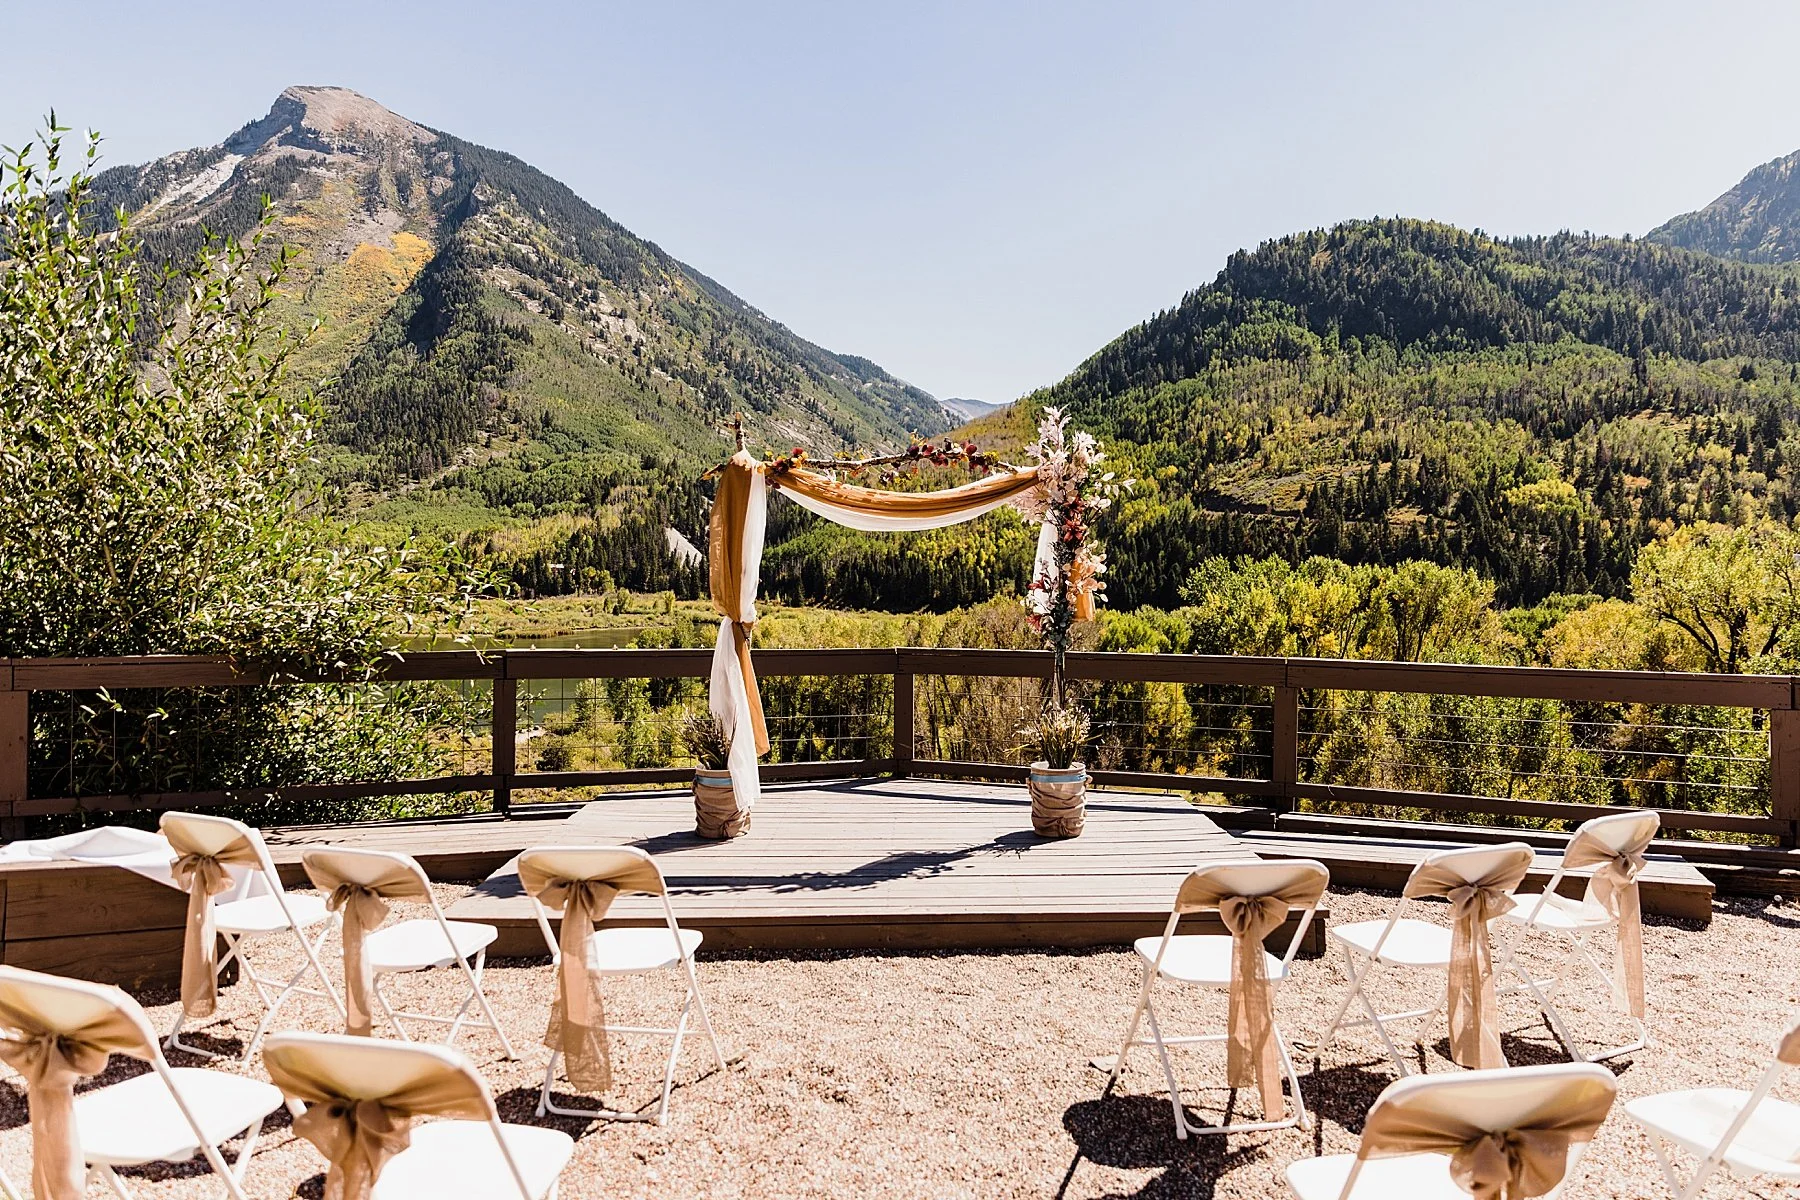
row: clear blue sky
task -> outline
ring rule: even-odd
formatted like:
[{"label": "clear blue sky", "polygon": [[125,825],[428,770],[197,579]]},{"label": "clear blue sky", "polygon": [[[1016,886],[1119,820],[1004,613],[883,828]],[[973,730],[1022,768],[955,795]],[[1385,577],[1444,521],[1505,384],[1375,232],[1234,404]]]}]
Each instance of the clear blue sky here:
[{"label": "clear blue sky", "polygon": [[7,3],[0,10],[0,141],[17,145],[47,108],[106,135],[112,164],[219,141],[293,83],[347,85],[422,123],[517,154],[813,341],[867,356],[936,393],[1003,401],[1059,377],[1110,338],[1214,276],[1230,251],[1288,232],[1356,216],[1406,214],[1510,233],[1579,229],[1636,234],[1711,199],[1755,165],[1800,147],[1800,106],[1793,91],[1800,3],[1458,3],[892,3],[437,3],[149,4],[88,0],[77,5]]}]

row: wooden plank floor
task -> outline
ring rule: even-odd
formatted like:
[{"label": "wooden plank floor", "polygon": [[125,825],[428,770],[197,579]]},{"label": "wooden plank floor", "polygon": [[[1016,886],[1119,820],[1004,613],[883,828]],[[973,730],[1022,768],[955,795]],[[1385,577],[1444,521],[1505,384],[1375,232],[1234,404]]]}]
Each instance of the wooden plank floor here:
[{"label": "wooden plank floor", "polygon": [[[593,803],[559,825],[540,826],[537,844],[633,844],[656,855],[683,924],[706,932],[709,947],[730,949],[1064,947],[1121,944],[1161,929],[1182,876],[1204,861],[1245,856],[1245,846],[1175,795],[1096,792],[1089,796],[1087,827],[1081,838],[1047,841],[1029,831],[1029,800],[1018,786],[923,779],[884,779],[768,788],[761,797],[750,834],[728,842],[703,841],[692,834],[692,799],[686,792],[630,795]],[[495,953],[543,953],[543,943],[510,862],[451,910],[451,917],[494,923],[503,929]],[[607,924],[643,924],[662,919],[655,899],[622,896],[608,913]]]}]

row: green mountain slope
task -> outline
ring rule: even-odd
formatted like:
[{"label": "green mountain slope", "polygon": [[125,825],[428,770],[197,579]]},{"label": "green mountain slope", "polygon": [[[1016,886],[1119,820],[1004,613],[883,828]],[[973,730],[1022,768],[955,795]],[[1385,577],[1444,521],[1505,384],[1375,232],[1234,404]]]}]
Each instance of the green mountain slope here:
[{"label": "green mountain slope", "polygon": [[[235,238],[252,228],[263,193],[276,202],[278,234],[301,252],[283,295],[283,313],[296,324],[322,319],[325,327],[296,360],[298,382],[321,384],[332,413],[333,469],[347,509],[368,522],[453,531],[571,517],[611,521],[600,495],[656,477],[663,463],[692,468],[719,456],[719,424],[741,409],[758,440],[776,444],[892,446],[948,426],[936,400],[859,357],[835,355],[795,335],[709,278],[619,225],[558,182],[511,156],[417,124],[345,89],[298,87],[283,92],[268,115],[214,146],[102,174],[96,190],[101,205],[129,209],[149,254],[164,258],[192,251],[206,229]],[[543,473],[547,487],[519,485]]]},{"label": "green mountain slope", "polygon": [[1120,445],[1139,486],[1109,521],[1115,603],[1177,603],[1190,570],[1210,554],[1328,555],[1359,563],[1419,558],[1474,567],[1495,579],[1504,601],[1528,604],[1555,592],[1622,592],[1637,548],[1662,529],[1692,520],[1792,519],[1800,507],[1794,464],[1800,461],[1800,269],[1742,264],[1651,243],[1563,235],[1503,242],[1442,225],[1402,220],[1357,222],[1282,238],[1233,256],[1216,280],[1104,347],[1064,381],[1027,399],[1070,406],[1081,422]]},{"label": "green mountain slope", "polygon": [[1646,235],[1649,240],[1749,262],[1789,262],[1800,260],[1800,150],[1755,168],[1734,187],[1703,208],[1674,218]]}]

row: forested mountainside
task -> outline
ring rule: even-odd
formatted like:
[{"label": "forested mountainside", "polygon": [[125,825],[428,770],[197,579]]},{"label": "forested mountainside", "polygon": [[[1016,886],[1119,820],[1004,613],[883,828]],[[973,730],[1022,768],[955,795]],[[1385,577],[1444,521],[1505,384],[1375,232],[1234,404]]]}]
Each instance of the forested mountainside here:
[{"label": "forested mountainside", "polygon": [[1800,151],[1758,166],[1734,187],[1701,209],[1675,218],[1646,235],[1651,240],[1748,262],[1789,262],[1800,260]]},{"label": "forested mountainside", "polygon": [[691,502],[667,496],[669,478],[690,478],[719,455],[721,421],[740,410],[758,441],[826,447],[903,444],[910,433],[936,433],[950,422],[936,400],[860,357],[833,354],[797,336],[714,281],[613,221],[562,184],[513,157],[416,124],[344,89],[297,87],[283,92],[269,113],[215,146],[102,173],[95,189],[99,207],[127,209],[149,256],[163,260],[193,251],[207,230],[238,238],[255,226],[264,193],[276,202],[276,235],[300,251],[281,300],[291,323],[325,322],[296,362],[298,384],[320,384],[331,415],[331,475],[347,512],[364,523],[452,534],[500,528],[503,546],[561,562],[561,538],[605,536],[624,517],[693,516]]},{"label": "forested mountainside", "polygon": [[1190,572],[1207,556],[1335,557],[1354,564],[1417,559],[1472,568],[1495,581],[1502,602],[1526,605],[1558,592],[1621,594],[1639,546],[1680,523],[1792,518],[1800,509],[1795,473],[1800,445],[1800,269],[1737,263],[1658,244],[1570,235],[1501,241],[1435,223],[1383,219],[1285,237],[1233,256],[1216,280],[1103,348],[1062,383],[1029,397],[1025,407],[1058,403],[1119,448],[1138,486],[1109,522],[1114,603],[1175,605]]}]

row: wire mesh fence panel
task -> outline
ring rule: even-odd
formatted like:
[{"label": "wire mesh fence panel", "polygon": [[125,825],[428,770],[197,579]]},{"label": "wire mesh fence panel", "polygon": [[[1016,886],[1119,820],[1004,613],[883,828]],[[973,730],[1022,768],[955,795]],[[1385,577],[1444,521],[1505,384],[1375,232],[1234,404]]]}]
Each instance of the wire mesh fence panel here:
[{"label": "wire mesh fence panel", "polygon": [[[536,680],[519,688],[517,769],[521,772],[554,772],[683,767],[696,765],[681,733],[684,720],[708,712],[707,681],[695,678],[597,678]],[[881,758],[892,754],[892,676],[849,675],[845,676],[770,676],[758,681],[771,745],[765,763],[787,763]]]},{"label": "wire mesh fence panel", "polygon": [[[391,681],[33,693],[30,703],[29,796],[39,799],[89,799],[188,792],[246,791],[313,785],[375,784],[485,773],[490,760],[491,691],[486,683],[466,680]],[[481,796],[448,794],[416,797],[295,800],[244,799],[243,811],[264,820],[344,820],[476,810],[486,802]]]},{"label": "wire mesh fence panel", "polygon": [[1537,801],[1654,807],[1761,816],[1769,813],[1769,740],[1765,716],[1751,709],[1689,705],[1627,705],[1500,697],[1437,696],[1408,693],[1308,692],[1301,703],[1299,773],[1304,782]]},{"label": "wire mesh fence panel", "polygon": [[1272,765],[1273,689],[1231,685],[1111,682],[1091,687],[1093,720],[1091,761],[1097,769],[1202,775],[1246,779],[1268,779]]},{"label": "wire mesh fence panel", "polygon": [[914,680],[914,758],[1020,766],[1027,761],[1019,730],[1044,707],[1046,683],[1038,679],[951,675],[919,675]]},{"label": "wire mesh fence panel", "polygon": [[[1222,685],[1108,681],[1071,683],[1072,695],[1091,713],[1086,761],[1092,769],[1266,779],[1272,762],[1272,689]],[[1030,755],[1020,731],[1046,704],[1046,684],[1036,679],[919,675],[915,685],[915,757],[1023,765]]]}]

